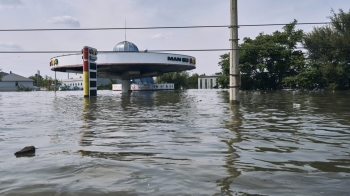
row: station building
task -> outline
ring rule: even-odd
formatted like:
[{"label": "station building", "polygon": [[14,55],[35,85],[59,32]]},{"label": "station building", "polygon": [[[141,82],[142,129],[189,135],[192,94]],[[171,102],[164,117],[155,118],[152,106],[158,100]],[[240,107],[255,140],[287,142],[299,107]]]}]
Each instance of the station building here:
[{"label": "station building", "polygon": [[211,89],[220,88],[217,81],[218,77],[222,76],[220,75],[213,75],[209,76],[199,76],[198,79],[198,89]]},{"label": "station building", "polygon": [[[162,74],[170,72],[178,72],[196,69],[196,58],[191,56],[185,55],[166,53],[150,52],[146,50],[141,52],[136,45],[128,41],[124,41],[117,44],[111,52],[103,51],[98,52],[96,64],[97,68],[97,73],[96,71],[97,78],[106,78],[115,79],[121,82],[121,88],[122,92],[130,92],[132,84],[154,84],[153,77],[162,75]],[[83,62],[81,54],[70,54],[68,55],[64,55],[51,58],[50,63],[50,67],[52,71],[75,73],[83,74]]]}]

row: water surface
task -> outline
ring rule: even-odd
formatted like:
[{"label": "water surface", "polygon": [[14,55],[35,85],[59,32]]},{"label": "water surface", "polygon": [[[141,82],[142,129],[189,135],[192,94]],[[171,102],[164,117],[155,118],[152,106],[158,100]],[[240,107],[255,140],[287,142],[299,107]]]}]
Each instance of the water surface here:
[{"label": "water surface", "polygon": [[[350,195],[350,115],[349,92],[293,92],[241,91],[241,105],[229,105],[228,91],[214,90],[189,90],[184,91],[135,92],[129,95],[108,91],[99,91],[98,98],[84,99],[81,91],[69,92],[0,92],[0,195],[136,195]],[[16,157],[13,153],[30,144],[38,148],[34,157]]]}]

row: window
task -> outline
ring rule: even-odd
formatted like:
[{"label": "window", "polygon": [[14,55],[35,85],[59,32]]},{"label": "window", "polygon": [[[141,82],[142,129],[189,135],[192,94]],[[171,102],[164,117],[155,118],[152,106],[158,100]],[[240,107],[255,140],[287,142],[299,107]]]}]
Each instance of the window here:
[{"label": "window", "polygon": [[15,85],[16,86],[18,86],[18,82],[16,80]]}]

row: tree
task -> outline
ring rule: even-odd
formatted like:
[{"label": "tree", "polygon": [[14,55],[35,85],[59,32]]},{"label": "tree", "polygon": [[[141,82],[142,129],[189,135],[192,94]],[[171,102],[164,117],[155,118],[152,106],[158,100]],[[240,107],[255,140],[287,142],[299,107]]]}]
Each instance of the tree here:
[{"label": "tree", "polygon": [[155,81],[155,83],[174,83],[175,89],[185,89],[188,87],[187,80],[189,78],[189,74],[185,71],[181,72],[176,72],[166,73],[162,75],[157,77]]},{"label": "tree", "polygon": [[[296,70],[304,66],[304,56],[301,50],[297,50],[297,45],[302,42],[304,35],[303,30],[294,30],[297,22],[295,19],[293,22],[283,27],[283,32],[276,31],[271,34],[260,33],[255,39],[245,37],[242,44],[239,45],[240,52],[239,55],[239,64],[241,76],[241,89],[245,90],[262,89],[266,90],[269,89],[280,89],[284,87],[283,78],[287,76],[291,76],[296,74]],[[229,60],[230,56],[228,53],[220,56],[220,60],[219,65],[221,68],[223,76],[219,77],[218,80],[219,84],[225,89],[229,83],[229,68],[230,64]]]},{"label": "tree", "polygon": [[219,76],[217,80],[218,84],[223,88],[227,88],[229,83],[230,64],[230,55],[229,53],[225,53],[227,54],[220,55],[220,62],[217,64],[221,67],[222,73],[221,71],[222,75],[223,76]]},{"label": "tree", "polygon": [[321,88],[345,90],[346,89],[350,89],[350,27],[350,11],[347,13],[340,9],[338,14],[332,10],[332,16],[329,17],[331,24],[321,27],[315,27],[312,32],[306,34],[303,44],[308,51],[307,53],[310,60],[309,70],[306,70],[304,74],[311,72],[314,75],[313,80],[313,84]]},{"label": "tree", "polygon": [[199,75],[196,73],[192,74],[189,78],[188,76],[187,83],[187,88],[192,89],[198,89],[198,79]]},{"label": "tree", "polygon": [[289,76],[295,75],[298,69],[302,68],[305,64],[304,56],[302,51],[297,49],[297,45],[302,42],[304,35],[303,30],[294,30],[297,23],[295,19],[293,22],[283,27],[283,31],[274,31],[271,35],[260,33],[254,40],[250,38],[244,38],[244,43],[240,45],[240,58],[239,60],[242,77],[242,85],[241,89],[262,89],[266,90],[271,89],[280,89],[284,87],[283,78]]},{"label": "tree", "polygon": [[39,76],[39,80],[41,81],[37,81],[37,74],[34,75],[29,77],[30,79],[34,80],[33,85],[34,83],[34,86],[42,87],[46,87],[49,90],[51,90],[51,86],[57,84],[57,86],[53,88],[58,88],[56,87],[61,85],[61,81],[57,80],[58,79],[54,80],[53,78],[46,75],[43,78],[40,74]]},{"label": "tree", "polygon": [[2,81],[2,69],[0,67],[0,81]]},{"label": "tree", "polygon": [[38,79],[38,74],[36,74],[32,76],[29,76],[29,79],[32,79],[34,81],[33,84],[35,86],[41,87],[40,86],[42,85],[40,85],[42,82],[44,78],[40,75],[39,76],[39,82]]}]

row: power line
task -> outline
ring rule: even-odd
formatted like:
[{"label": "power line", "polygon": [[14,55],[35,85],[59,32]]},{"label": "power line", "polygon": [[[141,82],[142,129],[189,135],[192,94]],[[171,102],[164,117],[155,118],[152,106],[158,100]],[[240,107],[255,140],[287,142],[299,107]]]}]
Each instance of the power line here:
[{"label": "power line", "polygon": [[[225,25],[212,25],[210,26],[173,26],[153,27],[126,27],[128,28],[123,27],[99,28],[65,28],[57,29],[59,28],[50,29],[46,28],[38,29],[0,29],[0,32],[18,32],[39,31],[86,31],[107,30],[142,30],[163,29],[181,29],[202,28],[226,28],[233,27],[235,26]],[[279,23],[277,24],[256,24],[238,25],[238,27],[249,27],[268,26],[282,26],[291,24],[289,23]],[[296,23],[296,25],[311,25],[326,24],[330,24],[335,22],[315,22],[313,23]],[[341,23],[343,22],[338,22]]]},{"label": "power line", "polygon": [[[170,49],[168,50],[148,50],[147,53],[154,52],[186,52],[190,51],[195,52],[206,52],[225,51],[229,51],[233,49]],[[70,51],[66,50],[68,51],[0,51],[1,54],[12,54],[10,53],[17,54],[26,54],[24,53],[33,54],[57,53],[66,53],[77,54],[81,54],[81,51]],[[350,46],[338,46],[334,47],[326,46],[320,46],[316,47],[295,47],[292,49],[350,49]],[[284,50],[288,48],[283,47],[278,47],[280,48],[274,47],[276,48],[240,48],[236,50]],[[98,53],[122,53],[122,52],[110,51],[98,51]],[[134,52],[124,52],[125,53],[136,53]],[[143,53],[141,50],[139,53]]]},{"label": "power line", "polygon": [[107,28],[76,28],[58,29],[0,29],[0,31],[23,31],[71,31],[98,30],[133,30],[152,29],[167,29],[186,28],[217,28],[230,27],[227,25],[220,25],[218,26],[189,26],[167,27],[136,27],[134,28],[130,27],[124,28],[126,27],[120,28],[119,27],[113,28],[115,27]]}]

